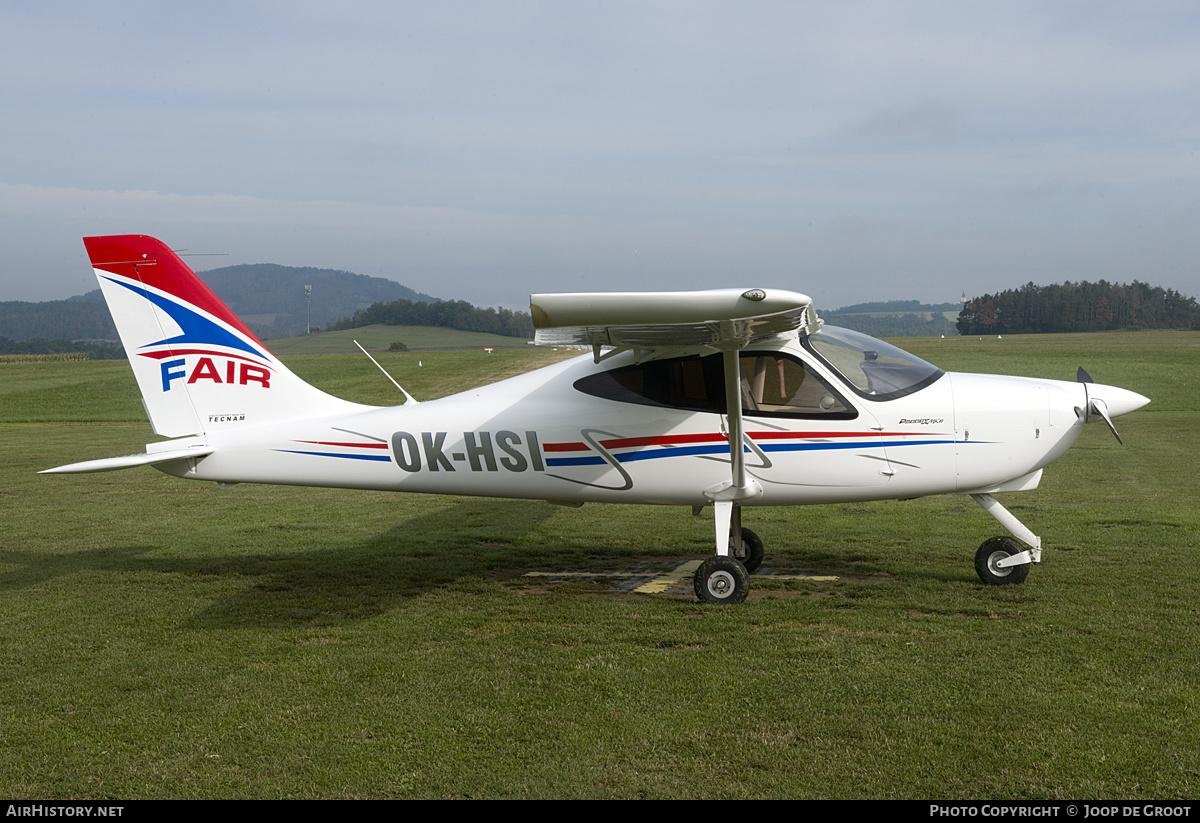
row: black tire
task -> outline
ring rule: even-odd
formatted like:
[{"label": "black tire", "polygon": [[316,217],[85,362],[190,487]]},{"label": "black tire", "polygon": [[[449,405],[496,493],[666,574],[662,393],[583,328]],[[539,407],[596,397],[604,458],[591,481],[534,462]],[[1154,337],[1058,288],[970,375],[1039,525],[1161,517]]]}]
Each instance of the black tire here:
[{"label": "black tire", "polygon": [[983,543],[978,550],[975,557],[975,569],[981,581],[989,585],[1005,585],[1018,584],[1026,580],[1031,564],[1027,563],[1015,566],[1000,568],[995,565],[998,561],[1024,551],[1021,544],[1009,537],[1000,536],[991,538]]},{"label": "black tire", "polygon": [[733,557],[716,555],[706,559],[697,570],[694,579],[695,593],[700,601],[713,604],[730,605],[743,602],[747,598],[749,583],[749,576],[744,566]]},{"label": "black tire", "polygon": [[764,558],[764,544],[760,537],[751,530],[743,528],[741,532],[741,546],[736,545],[736,540],[731,548],[732,555],[743,565],[748,573],[752,573],[761,565]]}]

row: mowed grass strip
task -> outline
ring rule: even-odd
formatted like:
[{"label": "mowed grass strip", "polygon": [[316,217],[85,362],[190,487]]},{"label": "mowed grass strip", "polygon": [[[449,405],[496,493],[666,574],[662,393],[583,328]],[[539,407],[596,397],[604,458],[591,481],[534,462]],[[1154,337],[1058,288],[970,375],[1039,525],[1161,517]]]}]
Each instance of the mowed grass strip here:
[{"label": "mowed grass strip", "polygon": [[[756,576],[752,599],[737,608],[704,607],[688,597],[629,595],[620,581],[527,582],[523,571],[661,570],[711,551],[711,518],[675,508],[604,506],[565,509],[540,502],[189,483],[146,469],[82,476],[38,476],[36,470],[77,460],[136,452],[152,439],[126,363],[0,364],[0,680],[0,792],[17,798],[658,797],[1175,798],[1193,797],[1198,784],[1200,661],[1193,567],[1200,547],[1197,507],[1197,333],[897,340],[946,369],[1071,378],[1081,364],[1098,380],[1151,396],[1151,406],[1116,421],[1127,445],[1120,448],[1103,426],[1090,426],[1073,449],[1048,470],[1040,490],[1001,498],[1046,542],[1045,561],[1020,588],[988,588],[975,582],[973,549],[1001,528],[967,498],[945,496],[912,501],[747,511],[747,523],[765,538],[768,571],[839,575],[838,583],[780,582]],[[543,363],[552,352],[390,354],[389,369],[418,399],[444,395]],[[327,391],[365,403],[397,403],[396,391],[363,356],[317,355],[289,359],[292,368]]]}]

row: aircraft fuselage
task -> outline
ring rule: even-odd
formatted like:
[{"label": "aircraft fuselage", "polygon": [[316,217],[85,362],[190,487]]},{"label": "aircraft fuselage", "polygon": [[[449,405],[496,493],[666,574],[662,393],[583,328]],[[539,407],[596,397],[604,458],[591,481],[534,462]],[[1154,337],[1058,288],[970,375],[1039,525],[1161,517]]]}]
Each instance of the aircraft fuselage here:
[{"label": "aircraft fuselage", "polygon": [[[709,502],[703,491],[729,478],[730,450],[723,413],[666,405],[659,399],[605,398],[579,389],[579,382],[636,367],[634,356],[627,352],[597,364],[585,356],[498,383],[427,402],[344,415],[255,426],[252,415],[231,414],[228,421],[215,421],[205,439],[217,452],[199,461],[177,461],[159,465],[167,473],[192,479],[545,499],[561,503],[620,502],[699,506]],[[744,359],[767,360],[767,371],[801,363],[807,371],[801,381],[819,378],[836,398],[838,412],[744,410],[746,470],[761,486],[761,494],[742,505],[792,505],[914,497],[943,493],[1017,490],[1036,486],[1039,470],[1061,455],[1081,433],[1086,392],[1080,383],[985,375],[943,373],[913,392],[882,401],[859,396],[838,372],[792,339],[741,355]]]}]

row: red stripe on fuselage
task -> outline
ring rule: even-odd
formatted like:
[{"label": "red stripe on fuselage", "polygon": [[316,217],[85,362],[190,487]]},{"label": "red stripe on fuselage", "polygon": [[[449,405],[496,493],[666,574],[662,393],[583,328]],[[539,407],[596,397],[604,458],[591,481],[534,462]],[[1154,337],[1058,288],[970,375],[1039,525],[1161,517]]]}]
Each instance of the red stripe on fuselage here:
[{"label": "red stripe on fuselage", "polygon": [[352,448],[387,449],[388,443],[352,443],[344,442],[322,441],[297,440],[293,442],[317,445]]},{"label": "red stripe on fuselage", "polygon": [[[727,436],[719,433],[651,436],[612,439],[600,441],[600,445],[606,449],[632,448],[650,446],[662,446],[727,441]],[[930,432],[883,432],[865,431],[833,432],[825,431],[803,432],[771,431],[756,431],[748,433],[752,440],[812,439],[817,440],[843,438],[873,438],[911,436],[917,435],[928,436]],[[564,443],[545,443],[542,448],[546,452],[560,452],[587,451],[591,448],[583,442],[568,442]]]}]

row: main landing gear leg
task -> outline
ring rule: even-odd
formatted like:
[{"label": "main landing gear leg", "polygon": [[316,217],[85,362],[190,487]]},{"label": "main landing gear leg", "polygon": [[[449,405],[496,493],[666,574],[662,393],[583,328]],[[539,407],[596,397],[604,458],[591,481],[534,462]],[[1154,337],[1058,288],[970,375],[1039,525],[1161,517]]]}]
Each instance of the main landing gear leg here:
[{"label": "main landing gear leg", "polygon": [[764,543],[757,534],[741,526],[741,507],[733,504],[727,529],[723,531],[721,522],[717,522],[718,548],[718,554],[723,553],[719,545],[719,536],[728,532],[728,544],[727,553],[742,563],[748,573],[753,573],[762,563],[764,556]]},{"label": "main landing gear leg", "polygon": [[748,593],[749,571],[761,564],[763,550],[761,541],[754,533],[741,528],[741,507],[727,501],[719,501],[714,504],[715,513],[716,555],[704,561],[696,571],[694,579],[694,589],[697,596],[702,602],[717,604],[732,604],[744,602]]},{"label": "main landing gear leg", "polygon": [[981,581],[990,585],[1007,585],[1023,582],[1027,577],[1031,563],[1041,562],[1041,540],[989,494],[971,494],[972,498],[1012,534],[1032,548],[1025,549],[1015,540],[1006,536],[994,537],[984,542],[977,552],[975,558],[975,568]]},{"label": "main landing gear leg", "polygon": [[716,554],[701,564],[694,577],[694,587],[698,598],[703,602],[729,604],[744,602],[748,592],[748,571],[737,555],[746,556],[744,534],[741,524],[740,504],[762,497],[762,487],[746,470],[744,456],[748,439],[743,429],[742,390],[743,376],[740,367],[740,350],[748,341],[738,336],[732,320],[721,320],[721,331],[724,341],[715,347],[721,350],[726,407],[726,413],[722,430],[727,436],[730,448],[730,480],[705,488],[702,493],[715,506]]}]

